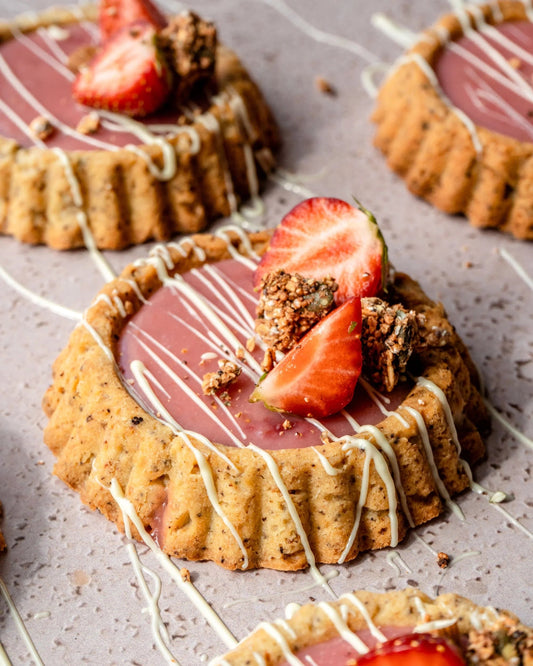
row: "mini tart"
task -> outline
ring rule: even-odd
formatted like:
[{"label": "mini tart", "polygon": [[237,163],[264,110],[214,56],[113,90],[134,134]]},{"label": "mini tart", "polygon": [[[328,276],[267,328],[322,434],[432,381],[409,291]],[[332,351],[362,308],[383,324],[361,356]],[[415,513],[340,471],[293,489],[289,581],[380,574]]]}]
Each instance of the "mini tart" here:
[{"label": "mini tart", "polygon": [[[142,140],[132,137],[137,151],[125,149],[64,150],[61,154],[39,146],[24,148],[11,138],[0,136],[0,233],[13,236],[24,243],[43,244],[61,250],[81,247],[88,243],[83,236],[81,226],[86,223],[98,248],[115,250],[150,240],[166,240],[178,233],[193,233],[205,229],[212,220],[235,213],[239,203],[257,195],[259,181],[274,165],[272,152],[278,145],[277,127],[262,95],[235,54],[223,46],[218,46],[215,78],[219,92],[212,100],[212,105],[203,116],[210,122],[200,122],[197,117],[188,120],[188,131],[181,130],[165,140],[176,156],[176,167],[159,176],[155,171],[164,171],[166,159],[159,145],[142,145]],[[42,14],[24,14],[10,23],[0,22],[0,46],[12,39],[14,32],[30,33],[41,27],[74,25],[85,19],[96,20],[96,8],[92,5],[71,10],[54,8]],[[145,160],[139,151],[148,155]]]},{"label": "mini tart", "polygon": [[[440,19],[433,27],[423,32],[419,40],[395,65],[379,91],[372,119],[377,125],[374,143],[386,156],[389,167],[403,178],[409,190],[447,213],[465,215],[473,226],[498,229],[521,239],[533,240],[533,143],[518,140],[473,124],[470,128],[442,97],[442,93],[436,89],[433,68],[448,40],[458,40],[464,33],[457,14],[449,14]],[[514,20],[529,21],[525,1],[500,0],[497,11],[489,4],[475,8],[487,23],[494,25]],[[464,7],[472,27],[476,28],[476,14]],[[476,138],[481,146],[476,149]]]},{"label": "mini tart", "polygon": [[[415,627],[425,631],[433,631],[461,646],[470,663],[498,666],[514,663],[510,658],[488,648],[494,638],[495,644],[505,645],[502,637],[507,636],[511,645],[514,638],[520,637],[523,661],[517,663],[529,664],[533,658],[533,630],[519,622],[517,617],[508,611],[478,606],[466,598],[453,594],[444,594],[433,599],[415,589],[380,593],[361,591],[344,595],[339,601],[320,605],[305,605],[298,609],[291,618],[284,623],[286,630],[275,623],[271,625],[262,624],[233,650],[211,662],[211,666],[245,666],[258,663],[258,657],[263,657],[261,663],[270,666],[287,663],[286,656],[314,645],[338,638],[339,632],[331,618],[337,616],[343,619],[351,632],[364,632],[369,637],[369,630],[372,625],[379,628],[388,627],[405,628],[406,633],[412,633]],[[477,643],[484,643],[485,655],[473,659]],[[281,635],[286,645],[285,652],[276,635]],[[444,629],[437,629],[440,621],[450,625]],[[368,614],[366,619],[361,609]]]},{"label": "mini tart", "polygon": [[[367,495],[361,492],[366,456],[361,448],[344,451],[337,440],[322,444],[318,431],[314,447],[268,451],[272,466],[255,450],[215,444],[215,451],[191,436],[194,452],[179,435],[151,415],[130,395],[117,371],[117,347],[128,318],[143,307],[140,294],[146,299],[162,287],[162,278],[231,257],[235,250],[246,256],[252,248],[258,255],[264,253],[271,235],[269,231],[250,235],[231,230],[213,235],[198,235],[162,247],[148,260],[129,265],[119,278],[107,284],[87,311],[54,365],[53,381],[44,398],[43,407],[49,419],[43,439],[58,458],[53,472],[78,493],[85,504],[98,509],[123,530],[122,516],[108,489],[115,478],[149,532],[155,527],[162,506],[166,507],[165,533],[161,548],[171,555],[192,560],[212,560],[230,569],[263,567],[294,571],[315,562],[330,563],[339,561],[351,538],[361,494],[361,522],[344,560],[352,560],[362,551],[389,546],[392,530],[386,484],[371,462]],[[442,306],[431,301],[409,276],[397,274],[393,289],[405,306],[425,315],[429,330],[448,330],[444,345],[431,347],[420,354],[417,372],[441,389],[451,410],[447,418],[444,404],[428,386],[415,384],[402,404],[417,411],[425,423],[439,476],[451,496],[469,487],[469,480],[458,451],[455,429],[465,459],[473,463],[485,454],[478,428],[487,428],[487,415],[476,386],[478,378],[465,348],[446,318]],[[377,426],[392,448],[406,501],[414,526],[439,516],[444,506],[431,471],[416,418],[402,409],[403,423],[392,414]],[[206,463],[225,522],[217,513],[202,478],[198,455]],[[405,535],[409,524],[398,500],[396,512],[399,539]],[[372,433],[359,436],[376,446]],[[239,536],[241,546],[227,525],[231,524]],[[317,449],[330,464],[321,462]],[[339,471],[331,475],[331,465]]]}]

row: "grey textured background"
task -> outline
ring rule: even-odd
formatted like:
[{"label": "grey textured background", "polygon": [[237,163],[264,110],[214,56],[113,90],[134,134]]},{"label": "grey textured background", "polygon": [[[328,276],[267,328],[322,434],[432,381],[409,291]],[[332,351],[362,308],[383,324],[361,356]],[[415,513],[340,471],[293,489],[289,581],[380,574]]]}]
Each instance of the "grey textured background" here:
[{"label": "grey textured background", "polygon": [[[389,172],[381,155],[372,146],[371,101],[359,83],[366,62],[351,52],[313,39],[262,0],[197,0],[195,10],[217,22],[222,41],[236,49],[263,90],[279,122],[285,140],[279,163],[300,176],[311,176],[306,185],[317,194],[360,199],[380,220],[394,265],[416,277],[431,296],[442,301],[481,370],[492,402],[521,430],[533,438],[532,407],[533,384],[531,291],[498,252],[504,248],[532,274],[532,246],[492,232],[478,232],[461,219],[447,216],[411,196],[398,178]],[[72,323],[33,303],[0,281],[0,496],[5,508],[4,529],[10,550],[0,558],[0,571],[45,664],[161,664],[163,660],[154,647],[148,620],[121,534],[105,519],[81,506],[78,497],[50,475],[54,458],[41,442],[45,420],[39,404],[50,380],[52,362],[67,341]],[[398,570],[387,560],[387,552],[371,553],[346,566],[322,568],[340,572],[331,584],[337,594],[360,587],[377,591],[414,584],[431,594],[437,590],[464,593],[478,602],[508,607],[533,624],[532,541],[482,498],[468,491],[458,500],[467,518],[465,524],[449,514],[417,531],[424,542],[457,558],[455,565],[442,572],[426,546],[412,534],[396,549],[411,571]],[[189,565],[195,583],[239,639],[262,620],[282,616],[286,603],[327,599],[322,589],[304,589],[313,582],[309,573],[285,574],[269,571],[227,572],[207,562]],[[311,24],[365,46],[381,60],[391,62],[402,50],[371,26],[371,13],[381,10],[415,32],[449,9],[445,1],[344,0],[331,3],[290,0],[290,5]],[[0,238],[0,264],[26,288],[76,310],[85,309],[103,282],[86,251],[59,253],[46,248],[22,246],[10,238]],[[513,493],[515,499],[504,507],[528,529],[533,530],[531,471],[533,453],[496,423],[488,442],[488,460],[475,469],[476,479],[492,489]],[[142,560],[160,574],[163,584],[160,607],[171,636],[171,649],[183,665],[201,664],[224,650],[224,645],[141,545]],[[14,664],[29,664],[29,655],[0,597],[0,639]],[[274,225],[299,198],[270,182],[264,195],[268,225]],[[117,272],[134,258],[147,254],[149,246],[106,255]],[[46,0],[16,3],[0,0],[0,16],[47,6]],[[335,98],[318,93],[313,80],[322,74],[338,90]]]}]

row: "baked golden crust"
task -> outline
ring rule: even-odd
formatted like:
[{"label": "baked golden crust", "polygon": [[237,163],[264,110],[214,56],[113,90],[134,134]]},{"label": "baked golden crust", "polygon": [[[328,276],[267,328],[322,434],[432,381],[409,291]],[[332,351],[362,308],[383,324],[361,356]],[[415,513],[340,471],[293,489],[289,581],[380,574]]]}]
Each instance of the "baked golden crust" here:
[{"label": "baked golden crust", "polygon": [[[321,443],[317,433],[317,447],[269,451],[301,523],[302,534],[291,515],[291,508],[265,458],[252,449],[217,445],[216,452],[192,437],[194,452],[183,439],[145,411],[127,391],[106,348],[114,354],[126,320],[122,313],[133,314],[143,306],[131,283],[133,279],[146,299],[161,287],[161,281],[153,263],[136,263],[107,285],[85,314],[86,325],[79,324],[54,365],[53,381],[44,399],[44,409],[50,419],[45,431],[45,442],[58,457],[54,472],[80,494],[82,501],[123,527],[121,514],[107,489],[115,477],[149,532],[162,505],[166,502],[164,531],[160,540],[166,553],[191,560],[212,560],[228,568],[266,567],[290,571],[308,566],[304,540],[308,542],[317,562],[339,562],[353,530],[361,490],[366,453],[356,446],[346,450],[337,442]],[[424,315],[428,328],[448,329],[445,345],[429,347],[419,354],[417,371],[442,389],[452,412],[465,459],[473,462],[482,456],[485,450],[477,428],[487,425],[487,416],[476,386],[477,379],[465,348],[445,318],[443,307],[430,301],[413,279],[400,273],[393,284],[397,295],[406,307]],[[415,526],[440,515],[443,507],[414,415],[403,409],[404,424],[392,415],[377,426],[394,451],[405,498]],[[418,411],[427,425],[436,466],[450,495],[466,489],[470,485],[440,400],[426,386],[415,384],[403,405]],[[358,531],[345,560],[354,559],[360,551],[388,546],[391,542],[388,496],[384,481],[371,463],[369,485]],[[170,243],[165,252],[170,276],[203,264],[196,248],[204,250],[208,263],[230,257],[224,237],[200,234],[182,242],[181,249]],[[242,540],[242,548],[216,511],[205,487],[196,451],[200,452],[213,478],[218,504]],[[263,232],[248,236],[227,232],[233,246],[246,255],[246,239],[259,255],[266,249],[270,234]],[[404,536],[409,523],[398,501],[397,515],[399,538]],[[331,476],[313,448],[317,448],[339,472]],[[125,304],[121,314],[115,307],[117,296]],[[371,433],[359,435],[377,447]]]},{"label": "baked golden crust", "polygon": [[[258,174],[263,176],[274,164],[272,154],[279,142],[277,127],[261,93],[233,52],[222,46],[218,48],[215,78],[219,93],[208,111],[217,121],[209,128],[196,118],[189,120],[190,134],[179,133],[167,140],[175,151],[177,164],[172,176],[162,179],[155,176],[142,156],[126,148],[113,151],[100,150],[80,150],[66,153],[70,168],[65,168],[63,161],[55,152],[37,147],[24,148],[8,137],[0,137],[0,232],[31,244],[45,244],[60,250],[84,246],[84,241],[78,217],[81,209],[98,248],[115,250],[150,240],[167,240],[179,233],[192,233],[203,230],[215,219],[233,213],[233,194],[237,205],[254,194],[247,161],[247,151],[251,151]],[[9,23],[0,23],[0,43],[10,38],[14,28],[27,32],[40,26],[69,24],[84,18],[95,19],[95,7],[86,7],[78,10],[56,9],[37,15],[24,15]],[[139,145],[139,149],[161,170],[164,162],[162,150],[158,145]],[[80,187],[82,206],[75,202],[70,171]],[[192,132],[197,139],[200,149],[193,149]]]},{"label": "baked golden crust", "polygon": [[[345,595],[339,600],[329,605],[337,611],[344,607],[348,612],[342,615],[351,631],[355,632],[367,629],[368,623],[350,597],[355,597],[364,607],[376,627],[413,627],[430,622],[455,618],[457,622],[449,628],[438,632],[459,643],[470,663],[499,666],[513,662],[490,651],[476,655],[478,659],[472,659],[478,637],[497,634],[501,643],[502,627],[511,635],[514,631],[522,633],[523,659],[520,663],[528,664],[533,663],[533,630],[520,623],[516,616],[507,611],[478,606],[466,598],[453,594],[444,594],[432,599],[419,590],[407,589],[379,594],[361,590],[351,595]],[[338,637],[339,633],[328,614],[320,606],[308,604],[301,607],[287,622],[292,631],[283,632],[283,636],[291,652],[295,653],[299,650]],[[212,661],[212,665],[248,666],[258,663],[254,655],[261,655],[265,666],[274,666],[283,662],[284,656],[280,645],[271,634],[259,626],[253,633],[242,641],[235,649]]]},{"label": "baked golden crust", "polygon": [[[440,36],[444,30],[453,41],[464,34],[460,23],[454,13],[443,17],[431,28],[423,32],[421,38],[396,65],[381,87],[372,117],[377,126],[374,143],[386,156],[389,167],[403,178],[409,190],[447,213],[463,213],[474,226],[499,229],[520,239],[533,240],[533,143],[519,141],[475,125],[475,132],[481,145],[481,152],[476,149],[471,132],[460,118],[445,102],[416,59],[421,57],[432,68],[442,47]],[[500,16],[493,12],[491,5],[476,6],[476,11],[481,11],[486,21],[492,24],[514,20],[528,20],[525,3],[513,0],[499,0]]]}]

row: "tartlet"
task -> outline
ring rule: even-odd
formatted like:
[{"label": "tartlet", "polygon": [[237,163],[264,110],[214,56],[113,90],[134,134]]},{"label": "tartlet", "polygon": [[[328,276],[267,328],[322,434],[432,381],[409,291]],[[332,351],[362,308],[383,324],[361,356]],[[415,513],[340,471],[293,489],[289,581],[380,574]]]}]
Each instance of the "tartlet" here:
[{"label": "tartlet", "polygon": [[[235,54],[224,46],[218,45],[214,78],[216,91],[203,113],[158,113],[148,117],[146,124],[130,120],[125,127],[134,129],[125,135],[123,128],[110,127],[109,123],[125,122],[124,117],[100,113],[102,121],[96,134],[87,135],[76,130],[78,122],[92,110],[75,103],[71,95],[72,75],[56,53],[66,45],[73,50],[94,38],[96,7],[91,5],[77,8],[55,8],[40,14],[24,14],[10,22],[0,22],[1,86],[5,88],[0,118],[0,176],[0,232],[31,244],[43,243],[57,249],[77,248],[90,243],[83,229],[87,228],[97,247],[104,249],[119,249],[153,239],[166,240],[178,233],[191,233],[203,230],[214,219],[236,213],[240,203],[250,198],[257,200],[259,181],[274,165],[272,153],[278,143],[278,132],[272,116],[261,93]],[[44,141],[29,140],[28,126],[35,117],[48,117],[56,131]],[[54,91],[55,110],[34,104],[29,111],[19,99],[28,97],[46,82],[44,94]],[[54,42],[56,51],[46,56],[55,60],[57,67],[51,67],[41,54],[46,45],[42,38]],[[5,77],[17,79],[18,66],[28,68],[15,86],[26,83],[31,90],[23,88],[17,92]],[[8,104],[12,96],[23,107],[18,120],[13,114],[16,104]],[[147,130],[147,124],[162,124],[162,129]],[[64,128],[56,120],[66,117]],[[34,54],[35,45],[42,50]]]},{"label": "tartlet", "polygon": [[[456,44],[462,37],[471,40],[477,35],[483,36],[487,26],[504,27],[514,22],[531,22],[531,15],[525,3],[512,0],[502,0],[496,3],[466,7],[443,17],[432,27],[422,32],[418,40],[395,64],[379,90],[372,119],[377,125],[374,143],[386,156],[389,167],[403,178],[409,190],[447,213],[463,213],[474,226],[501,230],[521,239],[533,239],[533,125],[529,112],[518,121],[526,127],[527,135],[521,139],[490,129],[471,119],[444,94],[438,73],[439,61],[451,50],[463,49],[466,43]],[[504,58],[510,71],[518,72],[527,65],[508,51],[504,51]],[[528,100],[533,99],[533,89],[525,71],[524,80]],[[481,83],[482,88],[481,106],[487,95],[493,95],[492,86]],[[458,70],[463,75],[470,62]]]},{"label": "tartlet", "polygon": [[[523,624],[512,613],[489,606],[482,607],[463,597],[449,593],[432,599],[419,590],[408,589],[384,593],[361,591],[343,595],[337,602],[302,606],[284,623],[262,624],[233,650],[210,662],[211,666],[241,666],[258,663],[258,658],[266,666],[273,666],[290,663],[288,657],[298,657],[301,663],[308,663],[305,657],[323,643],[326,649],[311,663],[320,665],[327,654],[328,663],[355,664],[358,657],[381,640],[379,633],[385,632],[384,638],[400,637],[405,634],[430,632],[445,639],[467,664],[501,665],[515,663],[529,664],[533,658],[533,630]],[[407,654],[403,662],[393,661],[393,663],[411,663]],[[362,640],[362,646],[355,644],[356,636]],[[341,637],[340,631],[345,628],[347,633]],[[423,663],[419,655],[417,663]],[[429,657],[427,663],[434,663]]]},{"label": "tartlet", "polygon": [[[201,234],[156,248],[149,259],[128,266],[119,277],[106,285],[87,311],[54,365],[53,381],[43,401],[49,419],[44,440],[58,458],[53,472],[80,494],[82,501],[123,528],[121,514],[108,489],[115,478],[147,529],[167,554],[191,560],[212,560],[229,569],[263,567],[292,571],[316,564],[352,560],[360,551],[388,546],[404,536],[408,528],[439,516],[451,496],[469,487],[469,464],[485,454],[479,430],[487,427],[487,415],[477,387],[477,375],[465,347],[446,318],[442,306],[431,301],[416,282],[405,274],[396,274],[391,286],[396,298],[423,318],[429,336],[427,348],[412,363],[411,370],[424,379],[414,379],[399,408],[355,438],[352,424],[346,438],[321,439],[319,430],[313,431],[307,448],[298,444],[299,427],[283,432],[287,448],[248,446],[249,441],[261,446],[261,436],[255,439],[253,417],[239,447],[223,433],[216,439],[205,436],[210,419],[203,416],[184,426],[166,414],[167,407],[146,408],[146,397],[133,396],[139,375],[127,376],[119,369],[119,348],[124,330],[135,323],[135,315],[156,313],[146,301],[173,287],[172,276],[198,279],[215,269],[215,292],[233,304],[225,289],[229,288],[249,305],[254,302],[250,276],[256,261],[269,245],[269,231],[247,235],[233,227],[213,235]],[[177,338],[179,351],[172,357],[154,341],[164,359],[190,369],[190,375],[216,354],[207,342],[194,363],[190,327],[187,334]],[[233,259],[250,277],[249,287],[225,279],[217,262]],[[174,397],[171,408],[182,408],[183,419],[189,418],[190,404]],[[275,434],[280,441],[284,415],[276,414]],[[237,333],[243,349],[254,327]],[[231,356],[236,342],[222,344],[219,340],[215,344]],[[207,403],[208,410],[224,410],[224,405]],[[176,338],[171,328],[164,333]],[[182,381],[191,379],[188,370]]]}]

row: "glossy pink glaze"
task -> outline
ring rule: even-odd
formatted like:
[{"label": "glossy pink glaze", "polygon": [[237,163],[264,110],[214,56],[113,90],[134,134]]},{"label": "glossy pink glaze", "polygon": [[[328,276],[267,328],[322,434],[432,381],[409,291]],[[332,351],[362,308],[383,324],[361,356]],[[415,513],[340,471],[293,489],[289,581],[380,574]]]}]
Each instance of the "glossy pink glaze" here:
[{"label": "glossy pink glaze", "polygon": [[[297,652],[296,657],[305,664],[309,663],[313,663],[319,666],[345,666],[347,661],[355,659],[361,655],[347,642],[339,636],[327,641],[313,645]],[[380,628],[380,631],[390,640],[408,634],[412,632],[412,627],[391,627]],[[365,644],[370,649],[374,648],[377,642],[370,630],[366,629],[355,633]],[[288,662],[284,660],[280,664],[280,666],[289,666]],[[306,657],[312,658],[314,662],[307,662]]]},{"label": "glossy pink glaze", "polygon": [[[271,412],[260,403],[249,404],[248,400],[256,380],[243,374],[227,389],[231,397],[230,415],[240,414],[234,420],[243,430],[240,436],[237,427],[212,397],[203,395],[199,383],[192,378],[194,372],[201,378],[204,374],[218,369],[217,360],[202,361],[202,354],[213,351],[205,340],[201,340],[188,329],[187,324],[207,335],[215,329],[203,316],[198,319],[185,307],[183,298],[171,287],[162,287],[126,326],[119,344],[119,365],[127,381],[133,381],[130,365],[133,360],[141,360],[163,386],[164,390],[153,387],[163,405],[183,428],[201,433],[212,441],[230,445],[236,445],[220,426],[220,421],[238,435],[242,446],[251,442],[265,449],[296,448],[320,444],[319,430],[302,418]],[[231,260],[216,264],[213,268],[217,273],[208,279],[214,291],[210,292],[195,273],[188,273],[184,277],[199,293],[207,294],[210,301],[222,313],[235,318],[236,309],[220,286],[222,282],[228,284],[241,300],[253,320],[257,298],[252,289],[252,271],[241,263]],[[181,367],[159,350],[158,354],[187,383],[216,419],[211,419],[172,381],[142,347],[139,340],[146,339],[135,331],[136,327],[154,338],[166,349],[171,351],[186,365]],[[385,418],[363,389],[359,388],[347,409],[360,424],[375,424]],[[338,414],[322,420],[325,426],[337,436],[354,432],[344,416]],[[406,393],[405,388],[394,392],[388,409],[397,408]],[[243,347],[252,334],[252,322],[237,334]],[[260,362],[264,353],[258,348],[253,355]],[[153,413],[154,409],[135,393],[138,399]],[[288,419],[292,427],[285,431],[282,424]],[[139,391],[139,386],[129,383],[130,390]],[[200,274],[210,277],[203,268]]]},{"label": "glossy pink glaze", "polygon": [[[111,131],[101,126],[99,130],[88,138],[80,134],[74,137],[61,130],[55,119],[75,130],[79,121],[92,110],[75,102],[71,95],[72,79],[53,68],[45,59],[31,50],[26,43],[27,39],[45,51],[55,61],[66,66],[50,48],[49,41],[36,31],[23,37],[9,40],[0,46],[0,87],[2,99],[20,118],[27,125],[36,117],[46,115],[56,127],[56,131],[45,142],[47,147],[57,147],[67,150],[109,149],[115,146],[143,143],[140,139],[128,132]],[[93,43],[92,32],[85,27],[88,24],[75,24],[64,29],[68,32],[68,38],[55,43],[67,55],[72,53],[81,46]],[[29,147],[34,143],[0,107],[0,134],[14,139],[22,146]],[[139,122],[146,123],[176,123],[177,113],[170,111],[160,111]],[[45,114],[33,104],[26,93],[13,84],[7,69],[45,108]],[[91,144],[91,138],[104,142],[101,146]]]},{"label": "glossy pink glaze", "polygon": [[[479,69],[460,53],[449,46],[444,49],[435,66],[435,71],[442,88],[453,104],[461,110],[478,125],[499,133],[524,141],[533,142],[533,102],[531,98],[525,99],[511,91],[485,72]],[[496,26],[496,30],[530,53],[533,53],[533,23],[526,21],[509,22]],[[492,70],[498,67],[491,62],[487,51],[476,44],[468,36],[463,36],[454,43],[489,64]],[[517,56],[491,36],[482,31],[477,33],[502,54],[507,61]],[[516,70],[526,81],[532,96],[533,65],[521,59],[519,66]],[[510,110],[504,105],[510,105]]]}]

